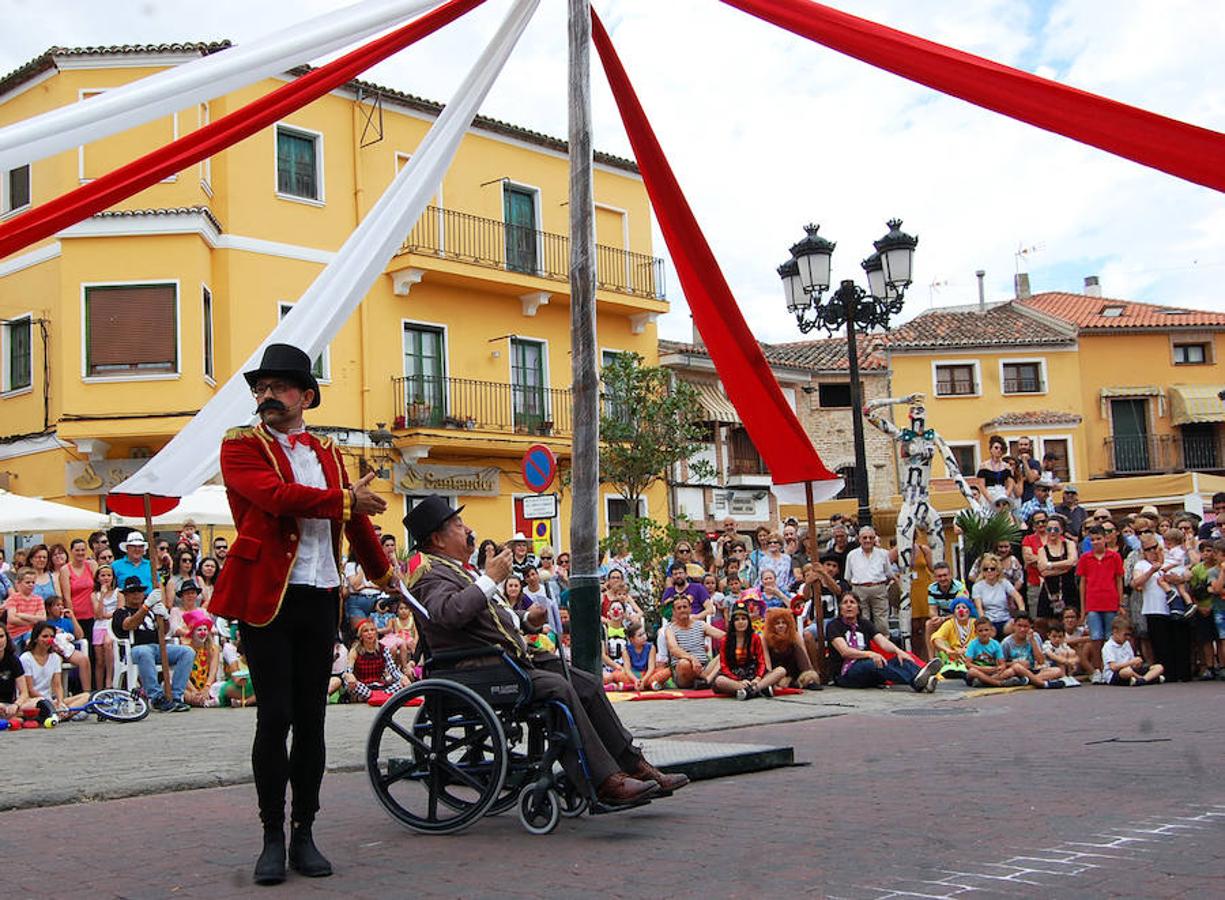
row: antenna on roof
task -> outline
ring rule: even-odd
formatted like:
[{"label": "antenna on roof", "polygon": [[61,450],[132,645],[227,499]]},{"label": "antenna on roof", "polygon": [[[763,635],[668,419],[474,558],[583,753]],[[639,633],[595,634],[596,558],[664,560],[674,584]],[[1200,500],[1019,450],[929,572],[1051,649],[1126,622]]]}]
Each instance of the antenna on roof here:
[{"label": "antenna on roof", "polygon": [[1019,244],[1017,249],[1014,254],[1015,266],[1015,273],[1020,274],[1022,267],[1022,261],[1031,255],[1042,251],[1045,247],[1044,243],[1040,242],[1030,246],[1024,246]]},{"label": "antenna on roof", "polygon": [[929,309],[934,308],[934,294],[944,287],[948,287],[949,283],[947,279],[941,280],[934,280],[928,284],[929,304]]}]

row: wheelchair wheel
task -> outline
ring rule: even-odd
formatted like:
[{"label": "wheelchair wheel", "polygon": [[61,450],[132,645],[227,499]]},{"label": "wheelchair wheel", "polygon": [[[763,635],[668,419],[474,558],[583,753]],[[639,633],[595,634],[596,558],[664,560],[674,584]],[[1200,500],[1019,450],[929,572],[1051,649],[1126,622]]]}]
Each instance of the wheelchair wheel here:
[{"label": "wheelchair wheel", "polygon": [[149,715],[149,704],[145,698],[119,689],[103,689],[94,693],[90,700],[89,705],[98,716],[104,719],[120,722],[133,722],[142,720]]},{"label": "wheelchair wheel", "polygon": [[[503,728],[490,706],[471,689],[456,682],[429,678],[393,695],[381,709],[372,726],[367,743],[366,770],[376,797],[393,818],[414,831],[437,834],[457,833],[484,816],[497,799],[505,781],[508,756]],[[419,706],[407,705],[417,698],[422,698]]]},{"label": "wheelchair wheel", "polygon": [[560,815],[565,818],[575,818],[580,816],[587,810],[588,804],[587,798],[566,776],[558,779],[557,788],[561,803],[560,810]]},{"label": "wheelchair wheel", "polygon": [[530,785],[520,793],[518,804],[519,816],[522,825],[530,834],[543,835],[552,832],[560,820],[562,803],[557,793],[552,787],[538,792]]}]

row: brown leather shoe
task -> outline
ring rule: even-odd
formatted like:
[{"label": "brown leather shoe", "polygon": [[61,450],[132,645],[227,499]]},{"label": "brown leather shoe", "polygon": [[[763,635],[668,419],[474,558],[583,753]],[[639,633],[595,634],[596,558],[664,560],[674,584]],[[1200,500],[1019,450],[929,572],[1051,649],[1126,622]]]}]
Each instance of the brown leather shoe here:
[{"label": "brown leather shoe", "polygon": [[660,788],[658,783],[652,780],[639,780],[620,771],[609,776],[598,788],[597,797],[601,802],[610,805],[622,805],[649,799],[659,794]]},{"label": "brown leather shoe", "polygon": [[649,763],[642,756],[637,767],[629,773],[632,777],[643,780],[653,780],[661,787],[659,796],[664,797],[669,796],[675,791],[689,784],[691,779],[683,773],[669,774],[664,773]]}]

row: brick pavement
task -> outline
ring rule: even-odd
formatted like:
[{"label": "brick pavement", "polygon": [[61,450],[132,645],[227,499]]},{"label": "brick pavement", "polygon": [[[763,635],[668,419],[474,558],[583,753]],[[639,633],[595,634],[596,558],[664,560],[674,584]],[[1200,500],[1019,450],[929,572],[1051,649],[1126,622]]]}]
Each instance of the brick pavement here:
[{"label": "brick pavement", "polygon": [[[179,714],[153,713],[141,723],[67,723],[51,731],[0,733],[0,810],[242,783],[250,780],[250,751],[255,715],[254,709],[208,709]],[[748,703],[725,700],[632,702],[616,704],[621,717],[638,738],[654,738],[778,722],[796,721],[903,706],[929,706],[935,698],[917,695],[905,687],[881,691],[830,690]],[[365,741],[375,710],[367,706],[341,705],[329,707],[327,722],[328,767],[332,771],[357,771],[364,766]],[[142,759],[140,769],[103,767],[83,778],[63,778],[60,771],[44,764],[47,759],[75,759],[84,749],[98,759]],[[946,690],[949,697],[969,695],[964,688]],[[206,764],[201,764],[201,750],[207,748]]]},{"label": "brick pavement", "polygon": [[[362,773],[328,776],[318,840],[337,864],[338,876],[313,883],[298,878],[265,893],[300,896],[573,896],[581,890],[626,897],[730,897],[798,894],[852,898],[919,897],[1131,897],[1220,896],[1225,872],[1225,794],[1217,773],[1225,731],[1225,688],[1196,683],[1131,692],[1097,688],[1057,692],[1021,692],[962,703],[948,699],[926,708],[951,712],[937,716],[901,716],[884,709],[839,717],[739,728],[726,734],[730,740],[793,744],[806,766],[702,783],[639,811],[562,822],[555,834],[537,839],[523,832],[513,814],[486,820],[459,836],[432,838],[404,832],[377,808]],[[251,786],[237,786],[0,814],[0,860],[30,857],[29,850],[69,837],[74,859],[87,862],[62,882],[36,864],[6,868],[4,896],[228,897],[250,894],[249,871],[258,834]]]}]

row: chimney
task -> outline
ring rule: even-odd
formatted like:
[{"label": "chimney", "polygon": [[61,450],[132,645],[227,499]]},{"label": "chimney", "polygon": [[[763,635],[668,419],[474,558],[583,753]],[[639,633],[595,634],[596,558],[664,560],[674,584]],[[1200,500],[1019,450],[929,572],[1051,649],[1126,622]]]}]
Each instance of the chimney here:
[{"label": "chimney", "polygon": [[691,341],[694,346],[701,349],[705,349],[705,345],[691,313],[691,331],[692,339]]},{"label": "chimney", "polygon": [[980,313],[985,312],[985,288],[984,284],[985,270],[979,269],[975,273],[978,283],[979,305]]},{"label": "chimney", "polygon": [[1084,277],[1084,296],[1101,298],[1102,294],[1099,276],[1093,275]]},{"label": "chimney", "polygon": [[1019,273],[1015,275],[1015,292],[1017,300],[1028,299],[1031,297],[1031,292],[1028,273]]}]

